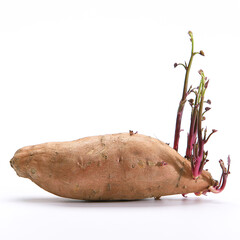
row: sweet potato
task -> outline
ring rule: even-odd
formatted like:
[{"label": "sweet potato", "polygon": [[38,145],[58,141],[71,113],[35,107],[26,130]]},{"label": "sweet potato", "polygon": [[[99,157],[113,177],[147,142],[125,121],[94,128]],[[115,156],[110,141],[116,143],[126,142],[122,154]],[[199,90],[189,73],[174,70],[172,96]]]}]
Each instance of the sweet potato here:
[{"label": "sweet potato", "polygon": [[69,142],[54,142],[25,147],[18,150],[10,161],[12,166],[20,177],[28,178],[42,188],[56,195],[69,198],[87,200],[128,200],[141,199],[176,194],[183,194],[195,192],[202,192],[215,185],[215,182],[208,171],[203,171],[200,177],[196,180],[192,179],[191,162],[180,155],[173,149],[161,141],[157,139],[147,136],[131,132],[117,134],[88,137]]}]

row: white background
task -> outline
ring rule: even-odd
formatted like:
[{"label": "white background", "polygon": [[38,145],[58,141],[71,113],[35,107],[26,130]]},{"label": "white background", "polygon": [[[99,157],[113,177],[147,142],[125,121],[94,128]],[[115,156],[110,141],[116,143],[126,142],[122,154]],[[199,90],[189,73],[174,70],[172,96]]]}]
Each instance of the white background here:
[{"label": "white background", "polygon": [[[238,0],[166,1],[136,1],[132,0],[110,1],[62,1],[58,0],[24,1],[0,0],[0,101],[1,105],[0,136],[0,239],[8,240],[17,239],[169,239],[238,239],[240,233],[239,222],[240,207],[239,184],[239,80],[240,4]],[[190,195],[186,200],[180,196],[163,197],[160,201],[148,200],[128,202],[92,203],[59,198],[44,191],[27,179],[19,178],[10,166],[9,161],[18,148],[43,142],[72,140],[86,136],[110,133],[126,132],[130,129],[158,138],[172,145],[177,108],[182,92],[184,73],[183,68],[173,69],[174,62],[183,62],[189,58],[191,44],[187,33],[190,29],[194,33],[195,50],[204,50],[206,57],[196,56],[194,60],[190,80],[195,87],[199,81],[198,69],[202,68],[210,79],[210,82],[206,97],[212,99],[212,110],[208,113],[206,123],[210,131],[213,127],[219,130],[208,143],[209,157],[208,169],[217,180],[222,172],[217,161],[221,158],[226,160],[229,153],[232,159],[231,174],[225,191],[218,195],[210,194],[206,197],[197,197]],[[181,138],[180,153],[184,154],[189,118],[188,105],[183,120],[184,131]]]}]

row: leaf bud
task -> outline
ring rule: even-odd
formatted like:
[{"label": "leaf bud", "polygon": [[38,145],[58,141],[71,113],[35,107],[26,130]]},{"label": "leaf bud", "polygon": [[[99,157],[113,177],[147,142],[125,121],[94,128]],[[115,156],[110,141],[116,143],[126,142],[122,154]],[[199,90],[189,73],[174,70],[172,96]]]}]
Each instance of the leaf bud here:
[{"label": "leaf bud", "polygon": [[206,88],[204,89],[207,89],[209,82],[209,80],[207,80],[204,87]]},{"label": "leaf bud", "polygon": [[190,99],[189,101],[188,99],[189,104],[192,106],[194,102],[194,99]]},{"label": "leaf bud", "polygon": [[201,50],[200,50],[199,54],[203,56],[205,56],[204,52]]}]

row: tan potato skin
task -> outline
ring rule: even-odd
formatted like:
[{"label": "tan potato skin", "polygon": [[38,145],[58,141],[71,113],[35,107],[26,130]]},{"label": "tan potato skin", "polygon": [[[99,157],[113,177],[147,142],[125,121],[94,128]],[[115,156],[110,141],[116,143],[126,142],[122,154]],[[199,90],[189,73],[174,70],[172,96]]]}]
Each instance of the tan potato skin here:
[{"label": "tan potato skin", "polygon": [[148,136],[137,134],[121,133],[101,136],[88,137],[69,142],[54,142],[41,144],[22,148],[18,150],[10,161],[11,165],[15,170],[19,176],[28,178],[45,190],[56,195],[68,198],[99,201],[104,200],[134,200],[176,194],[183,194],[195,192],[200,192],[207,189],[215,183],[209,172],[204,171],[198,180],[192,180],[191,165],[189,161],[181,156],[173,149],[166,144],[154,138]]}]

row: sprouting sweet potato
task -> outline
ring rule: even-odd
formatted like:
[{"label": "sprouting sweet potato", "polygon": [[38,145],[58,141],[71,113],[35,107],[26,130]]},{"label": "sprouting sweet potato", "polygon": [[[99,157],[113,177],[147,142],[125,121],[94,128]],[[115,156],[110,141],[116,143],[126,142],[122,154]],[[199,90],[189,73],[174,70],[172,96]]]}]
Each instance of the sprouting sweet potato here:
[{"label": "sprouting sweet potato", "polygon": [[[188,63],[175,63],[173,67],[183,66],[186,72],[184,82],[183,94],[178,106],[173,148],[155,138],[142,135],[133,132],[83,138],[72,142],[48,143],[21,148],[15,154],[10,163],[19,176],[28,178],[45,190],[63,197],[87,200],[133,200],[153,197],[157,199],[165,195],[193,193],[200,195],[209,192],[217,193],[222,192],[226,185],[230,166],[230,157],[228,157],[228,167],[226,168],[223,161],[219,160],[222,170],[222,174],[219,182],[213,180],[210,173],[204,170],[205,165],[208,161],[208,151],[204,148],[209,139],[217,130],[213,129],[211,133],[207,134],[207,127],[203,127],[202,123],[206,118],[205,114],[210,110],[211,99],[205,100],[205,93],[208,87],[209,81],[202,70],[198,70],[201,77],[199,86],[195,88],[188,88],[189,75],[194,55],[206,56],[203,51],[195,52],[193,35],[190,30],[188,33],[192,44],[191,55]],[[184,108],[187,100],[191,107],[190,126],[187,139],[187,146],[185,158],[178,154],[178,150],[181,128],[181,124]],[[191,94],[196,98],[188,99]]]},{"label": "sprouting sweet potato", "polygon": [[208,171],[204,171],[197,180],[192,179],[191,163],[166,144],[154,138],[139,134],[123,133],[117,134],[89,137],[69,142],[58,142],[46,143],[22,148],[17,151],[11,161],[11,165],[15,170],[19,176],[31,179],[35,183],[44,189],[59,196],[70,198],[88,200],[127,200],[148,198],[176,194],[184,194],[194,192],[202,192],[207,190],[210,186],[214,186],[215,182]]}]

